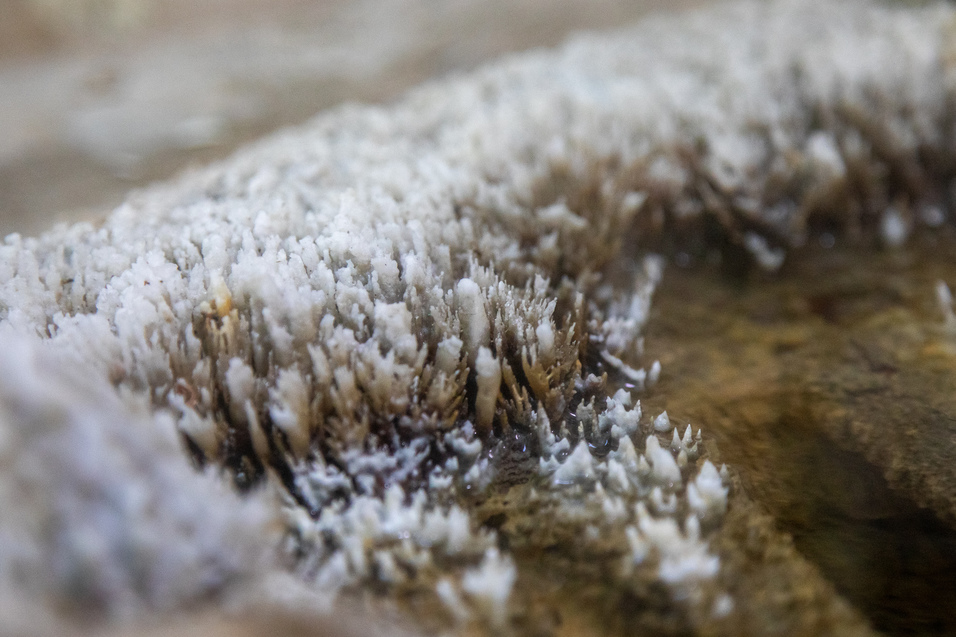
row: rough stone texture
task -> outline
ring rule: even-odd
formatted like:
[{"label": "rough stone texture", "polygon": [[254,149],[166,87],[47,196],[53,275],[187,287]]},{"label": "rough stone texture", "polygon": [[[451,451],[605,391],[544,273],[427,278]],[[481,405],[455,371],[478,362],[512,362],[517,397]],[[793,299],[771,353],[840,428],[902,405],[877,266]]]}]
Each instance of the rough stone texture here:
[{"label": "rough stone texture", "polygon": [[953,631],[948,609],[956,598],[949,574],[955,566],[956,540],[952,516],[954,439],[951,431],[956,413],[952,408],[954,344],[952,328],[937,300],[938,281],[955,281],[953,229],[943,228],[915,238],[904,248],[881,251],[840,242],[834,247],[811,246],[791,256],[791,263],[776,277],[733,281],[701,270],[673,268],[664,277],[646,333],[649,353],[660,358],[665,371],[657,388],[643,401],[652,411],[664,403],[675,416],[708,424],[728,462],[739,468],[747,493],[773,515],[779,526],[793,535],[799,550],[813,560],[836,587],[887,633]]}]

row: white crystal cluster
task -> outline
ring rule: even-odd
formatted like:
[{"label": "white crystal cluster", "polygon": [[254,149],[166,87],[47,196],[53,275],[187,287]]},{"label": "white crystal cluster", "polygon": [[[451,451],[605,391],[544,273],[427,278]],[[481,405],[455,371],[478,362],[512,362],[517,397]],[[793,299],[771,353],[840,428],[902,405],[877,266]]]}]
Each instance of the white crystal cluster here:
[{"label": "white crystal cluster", "polygon": [[[631,408],[629,395],[621,389],[608,401],[608,408],[597,416],[596,432],[606,431],[609,453],[602,457],[591,454],[592,443],[582,439],[560,463],[554,457],[540,460],[540,473],[551,477],[558,515],[568,515],[565,500],[584,500],[591,511],[591,519],[585,524],[623,527],[630,550],[624,559],[622,572],[625,577],[647,562],[655,563],[659,579],[670,585],[687,588],[699,580],[712,578],[719,569],[719,559],[708,552],[707,542],[701,533],[701,523],[713,527],[725,512],[729,492],[726,469],[722,467],[723,477],[709,460],[702,460],[697,471],[701,433],[693,439],[689,424],[682,439],[675,427],[671,446],[663,447],[655,430],[666,413],[640,427],[641,409],[638,403]],[[634,439],[643,440],[643,454],[637,451]],[[581,422],[583,409],[578,409],[578,418],[584,428],[595,423]],[[565,488],[577,493],[570,497]]]},{"label": "white crystal cluster", "polygon": [[169,413],[152,413],[145,398],[121,387],[118,392],[97,377],[87,377],[83,356],[65,356],[14,336],[9,329],[0,327],[0,417],[0,503],[0,596],[32,594],[50,606],[66,605],[81,613],[91,611],[125,619],[147,610],[173,610],[215,593],[269,565],[276,533],[269,528],[276,515],[275,507],[262,493],[242,499],[215,475],[195,471],[184,454]]},{"label": "white crystal cluster", "polygon": [[[283,494],[281,558],[310,585],[330,592],[371,582],[396,587],[425,582],[458,620],[476,615],[496,627],[507,623],[516,564],[467,511],[468,496],[514,479],[539,481],[538,496],[558,507],[558,518],[597,538],[616,529],[623,557],[620,578],[651,576],[675,588],[715,576],[721,565],[706,543],[727,505],[727,481],[700,453],[700,437],[674,428],[666,413],[644,424],[634,394],[660,379],[660,364],[643,360],[641,334],[662,262],[638,251],[652,237],[672,236],[691,245],[705,219],[765,268],[779,267],[786,246],[806,240],[818,227],[878,233],[890,244],[949,206],[948,164],[920,158],[951,155],[952,9],[942,5],[904,11],[873,3],[782,2],[735,4],[677,18],[658,19],[619,34],[577,38],[558,51],[525,53],[465,76],[426,85],[390,107],[347,106],[162,187],[133,195],[103,223],[59,227],[38,238],[7,237],[0,248],[0,535],[0,578],[6,586],[127,612],[174,605],[250,571],[249,536],[265,543],[263,493],[242,499],[188,466],[184,457],[246,490],[273,483]],[[515,441],[531,463],[516,463]],[[178,432],[185,452],[181,458],[171,439]]]}]

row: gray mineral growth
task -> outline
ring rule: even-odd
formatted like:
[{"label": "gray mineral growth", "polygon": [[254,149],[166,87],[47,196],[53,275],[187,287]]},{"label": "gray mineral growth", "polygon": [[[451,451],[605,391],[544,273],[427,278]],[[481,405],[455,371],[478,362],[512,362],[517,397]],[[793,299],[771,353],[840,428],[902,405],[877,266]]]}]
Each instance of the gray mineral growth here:
[{"label": "gray mineral growth", "polygon": [[955,235],[952,222],[956,12],[950,5],[777,0],[724,5],[646,20],[629,30],[575,37],[559,49],[534,51],[419,87],[389,106],[347,105],[256,143],[221,162],[135,193],[102,221],[57,227],[33,239],[10,234],[0,247],[0,622],[18,634],[99,634],[158,628],[192,634],[721,635],[855,635],[952,632],[956,544]]}]

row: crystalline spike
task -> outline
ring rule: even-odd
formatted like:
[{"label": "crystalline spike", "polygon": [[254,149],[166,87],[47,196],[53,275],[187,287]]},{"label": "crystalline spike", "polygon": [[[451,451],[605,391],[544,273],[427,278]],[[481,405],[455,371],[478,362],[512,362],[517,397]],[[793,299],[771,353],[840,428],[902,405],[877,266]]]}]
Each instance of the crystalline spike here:
[{"label": "crystalline spike", "polygon": [[656,480],[666,485],[677,485],[681,484],[681,472],[671,452],[662,448],[654,435],[650,435],[647,440],[645,453],[652,468],[652,473]]},{"label": "crystalline spike", "polygon": [[586,442],[582,439],[572,452],[554,473],[554,480],[555,484],[559,484],[568,485],[593,479],[595,469],[593,459],[589,450]]},{"label": "crystalline spike", "polygon": [[671,429],[670,420],[666,411],[665,411],[658,415],[655,419],[653,424],[655,431],[660,433],[664,433]]},{"label": "crystalline spike", "polygon": [[676,461],[679,468],[682,469],[686,468],[689,462],[689,456],[687,450],[681,449],[677,457]]},{"label": "crystalline spike", "polygon": [[729,489],[724,486],[718,471],[709,460],[704,462],[698,475],[687,487],[687,499],[690,509],[702,517],[722,515],[726,508]]},{"label": "crystalline spike", "polygon": [[692,445],[688,446],[685,450],[689,459],[694,460],[700,455],[699,452],[698,445],[695,441]]},{"label": "crystalline spike", "polygon": [[638,459],[638,455],[633,443],[630,438],[624,437],[620,442],[617,450],[610,452],[609,457],[623,463],[626,467],[631,468],[637,465]]}]

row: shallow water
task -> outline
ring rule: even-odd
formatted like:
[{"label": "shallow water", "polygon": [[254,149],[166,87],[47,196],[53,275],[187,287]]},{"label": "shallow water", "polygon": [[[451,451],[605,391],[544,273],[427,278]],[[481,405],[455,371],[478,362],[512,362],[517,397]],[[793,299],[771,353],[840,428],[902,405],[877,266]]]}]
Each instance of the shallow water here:
[{"label": "shallow water", "polygon": [[656,295],[646,333],[647,360],[662,360],[662,380],[642,402],[651,417],[665,408],[682,429],[688,421],[716,438],[722,459],[736,468],[745,490],[850,602],[866,615],[876,629],[889,634],[956,634],[956,494],[956,333],[946,327],[935,289],[940,280],[956,286],[956,232],[945,229],[933,235],[913,238],[906,248],[888,251],[840,246],[806,248],[792,255],[780,273],[772,276],[753,273],[732,280],[710,268],[669,267]]}]

